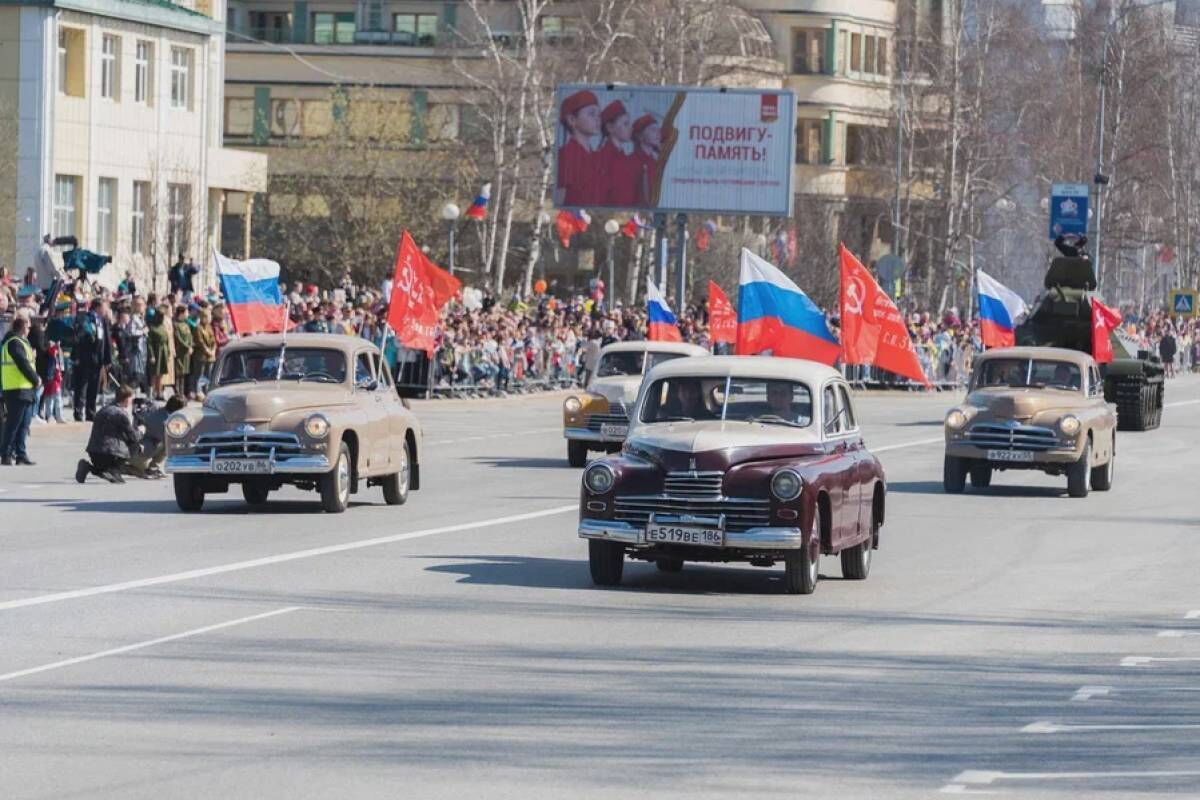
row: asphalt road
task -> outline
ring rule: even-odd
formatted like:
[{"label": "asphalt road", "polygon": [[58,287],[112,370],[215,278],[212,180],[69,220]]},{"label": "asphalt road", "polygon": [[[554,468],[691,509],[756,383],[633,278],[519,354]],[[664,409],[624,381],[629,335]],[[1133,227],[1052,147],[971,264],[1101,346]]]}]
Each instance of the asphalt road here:
[{"label": "asphalt road", "polygon": [[314,496],[287,489],[253,512],[236,496],[211,499],[202,515],[178,514],[167,482],[76,485],[70,475],[86,434],[81,427],[37,428],[31,450],[39,466],[0,470],[0,798],[352,798],[909,797],[982,792],[1018,797],[1200,795],[1200,379],[1173,380],[1161,430],[1120,436],[1115,489],[1079,500],[1065,497],[1065,480],[1008,472],[987,491],[950,497],[941,493],[941,418],[952,397],[897,395],[860,398],[860,417],[889,477],[889,515],[869,580],[844,583],[835,559],[826,559],[816,593],[806,598],[782,593],[781,570],[690,565],[674,576],[634,562],[619,590],[593,589],[575,525],[578,472],[566,468],[558,397],[422,404],[427,445],[422,489],[402,508],[389,508],[373,488],[340,517],[322,514]]}]

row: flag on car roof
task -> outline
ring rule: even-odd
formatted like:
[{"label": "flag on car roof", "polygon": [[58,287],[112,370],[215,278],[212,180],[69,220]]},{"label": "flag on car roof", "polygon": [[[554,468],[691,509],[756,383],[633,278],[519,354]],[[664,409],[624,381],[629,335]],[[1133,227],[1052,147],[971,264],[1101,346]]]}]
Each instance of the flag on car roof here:
[{"label": "flag on car roof", "polygon": [[976,276],[982,344],[985,348],[1004,347],[1011,347],[1015,345],[1015,325],[1028,311],[1027,305],[1021,297],[981,270],[976,270]]},{"label": "flag on car roof", "polygon": [[837,360],[840,350],[837,339],[828,327],[824,313],[798,286],[776,267],[747,249],[742,249],[741,256],[736,354],[751,355],[769,352],[776,356],[803,358],[831,365]]},{"label": "flag on car roof", "polygon": [[286,308],[279,284],[280,266],[277,262],[267,259],[252,259],[238,261],[225,257],[214,249],[213,253],[222,294],[225,299],[234,331],[238,333],[279,332],[286,328]]},{"label": "flag on car roof", "polygon": [[652,280],[648,276],[646,297],[648,317],[648,331],[647,338],[652,341],[664,341],[681,342],[682,338],[678,325],[677,319],[663,296]]},{"label": "flag on car roof", "polygon": [[482,220],[486,219],[491,190],[491,182],[484,184],[474,201],[465,213],[465,217],[469,219]]}]

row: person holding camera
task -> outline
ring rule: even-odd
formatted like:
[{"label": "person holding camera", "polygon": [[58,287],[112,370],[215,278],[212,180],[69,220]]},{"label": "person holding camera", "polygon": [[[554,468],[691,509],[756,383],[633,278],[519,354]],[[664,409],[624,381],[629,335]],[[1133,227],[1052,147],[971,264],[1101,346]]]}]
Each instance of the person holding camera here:
[{"label": "person holding camera", "polygon": [[131,450],[137,449],[142,440],[142,433],[135,425],[132,413],[134,390],[127,385],[121,385],[116,392],[114,402],[102,408],[96,413],[86,450],[89,458],[78,461],[75,477],[78,483],[84,483],[90,473],[113,483],[125,483],[121,473],[130,462]]}]

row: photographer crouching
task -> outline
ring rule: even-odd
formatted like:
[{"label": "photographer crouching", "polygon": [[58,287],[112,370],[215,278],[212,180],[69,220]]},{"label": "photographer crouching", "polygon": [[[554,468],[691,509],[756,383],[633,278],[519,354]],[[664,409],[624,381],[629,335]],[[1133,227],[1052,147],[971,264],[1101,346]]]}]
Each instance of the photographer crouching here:
[{"label": "photographer crouching", "polygon": [[75,477],[79,483],[84,483],[90,473],[113,483],[125,483],[121,473],[129,467],[132,450],[139,451],[143,433],[135,425],[132,411],[134,392],[128,385],[121,385],[116,391],[114,401],[96,413],[86,450],[90,459],[82,459],[78,462]]}]

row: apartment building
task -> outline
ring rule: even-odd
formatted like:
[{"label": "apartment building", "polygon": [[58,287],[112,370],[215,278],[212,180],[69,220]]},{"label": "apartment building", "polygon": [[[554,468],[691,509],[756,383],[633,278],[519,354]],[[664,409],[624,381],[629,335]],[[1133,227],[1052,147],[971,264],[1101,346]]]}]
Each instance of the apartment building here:
[{"label": "apartment building", "polygon": [[81,246],[114,257],[100,279],[114,285],[129,270],[147,287],[164,288],[166,267],[181,253],[204,266],[206,280],[213,280],[209,254],[218,238],[229,199],[266,190],[266,156],[223,147],[224,0],[196,0],[194,5],[153,0],[0,0],[0,118],[9,125],[0,141],[0,260],[23,273],[44,234],[77,237]]}]

